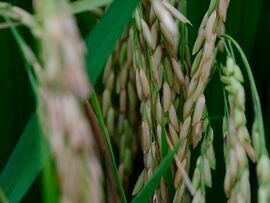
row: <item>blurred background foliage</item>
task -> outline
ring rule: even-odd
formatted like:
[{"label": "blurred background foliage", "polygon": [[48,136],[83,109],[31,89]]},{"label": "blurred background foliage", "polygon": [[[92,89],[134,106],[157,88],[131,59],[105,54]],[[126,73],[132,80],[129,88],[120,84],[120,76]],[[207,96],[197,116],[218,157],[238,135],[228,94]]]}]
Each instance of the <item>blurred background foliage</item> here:
[{"label": "blurred background foliage", "polygon": [[[1,94],[0,101],[0,172],[3,169],[17,141],[35,108],[35,99],[28,80],[21,54],[15,41],[11,33],[8,29],[1,29],[0,34],[0,90]],[[250,60],[261,100],[267,137],[267,145],[269,150],[269,128],[266,128],[270,122],[270,54],[270,0],[231,0],[228,16],[227,25],[227,33],[235,38],[243,48]],[[207,89],[207,104],[209,109],[211,122],[215,130],[215,148],[219,154],[218,157],[223,157],[221,126],[221,121],[223,113],[223,104],[222,87],[216,74]],[[188,4],[188,17],[193,25],[189,30],[190,47],[194,43],[199,25],[210,0],[187,0]],[[224,166],[222,159],[218,159],[217,169],[214,174],[213,189],[209,190],[207,198],[208,202],[214,202],[218,198],[221,202],[225,202],[225,197],[223,191]],[[77,18],[81,30],[82,36],[86,36],[89,31],[95,23],[92,14],[81,14]],[[38,178],[25,197],[23,202],[41,202],[41,195],[40,178]],[[8,1],[31,12],[31,0],[25,0],[23,1],[15,0]],[[251,118],[251,110],[252,108],[250,99],[247,99],[247,110],[248,118]],[[27,42],[32,43],[32,40],[27,30],[21,29],[26,38]],[[252,200],[256,200],[255,195]]]}]

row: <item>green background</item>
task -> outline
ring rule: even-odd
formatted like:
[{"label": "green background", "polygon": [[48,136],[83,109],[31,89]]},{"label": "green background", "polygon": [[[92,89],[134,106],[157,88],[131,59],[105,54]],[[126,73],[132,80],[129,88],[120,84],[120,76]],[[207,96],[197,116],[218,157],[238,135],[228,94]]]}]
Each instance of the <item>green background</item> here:
[{"label": "green background", "polygon": [[[35,103],[34,98],[25,69],[21,54],[10,30],[0,30],[0,100],[0,172],[2,171],[19,137],[33,112],[35,108]],[[270,120],[270,83],[269,79],[270,73],[270,51],[269,47],[270,43],[270,0],[231,0],[228,16],[227,27],[227,33],[233,36],[243,48],[248,56],[252,66],[261,101],[266,130],[268,149],[269,147],[269,130],[267,127]],[[214,77],[207,90],[208,99],[207,103],[210,113],[211,122],[214,126],[215,130],[215,148],[219,154],[218,156],[222,158],[222,135],[220,131],[221,119],[223,113],[222,100],[222,92],[220,83],[217,77]],[[188,4],[188,17],[194,26],[189,28],[190,38],[190,44],[194,42],[199,24],[209,3],[209,0],[187,0]],[[217,170],[214,174],[213,189],[208,191],[207,202],[216,202],[217,198],[221,202],[225,202],[223,190],[223,178],[224,170],[223,159],[217,159]],[[22,202],[41,202],[40,193],[40,182],[38,178]],[[86,35],[89,30],[88,21],[92,21],[89,24],[93,25],[93,20],[87,16],[81,15],[78,19],[83,35]],[[31,11],[31,0],[18,1],[14,0],[8,2]],[[249,125],[252,121],[252,108],[250,99],[247,99],[247,110]],[[26,30],[22,30],[26,37],[28,43],[31,43],[31,38]],[[253,172],[254,168],[252,165],[250,170]],[[251,181],[254,182],[252,172]],[[253,200],[257,197],[253,195]],[[257,186],[255,181],[253,185]],[[254,195],[254,186],[252,188]]]}]

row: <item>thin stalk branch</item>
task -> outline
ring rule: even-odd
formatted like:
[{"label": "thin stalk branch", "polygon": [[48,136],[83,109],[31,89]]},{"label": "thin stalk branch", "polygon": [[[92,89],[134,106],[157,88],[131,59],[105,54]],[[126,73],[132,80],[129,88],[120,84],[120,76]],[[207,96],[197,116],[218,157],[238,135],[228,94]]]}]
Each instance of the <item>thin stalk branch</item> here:
[{"label": "thin stalk branch", "polygon": [[230,36],[225,34],[220,37],[223,38],[233,43],[233,44],[236,48],[240,54],[242,60],[244,64],[248,77],[250,85],[253,103],[254,115],[258,122],[258,126],[260,138],[261,147],[262,149],[262,153],[267,154],[268,154],[265,141],[265,133],[264,128],[263,119],[260,101],[256,85],[252,72],[251,67],[245,54],[244,53],[244,52],[238,43]]}]

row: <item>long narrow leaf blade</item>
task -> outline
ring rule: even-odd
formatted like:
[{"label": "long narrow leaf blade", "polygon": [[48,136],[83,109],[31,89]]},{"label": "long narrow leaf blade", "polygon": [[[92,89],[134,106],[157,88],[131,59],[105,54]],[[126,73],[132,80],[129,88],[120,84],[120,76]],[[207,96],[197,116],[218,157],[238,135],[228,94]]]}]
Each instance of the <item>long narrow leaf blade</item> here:
[{"label": "long narrow leaf blade", "polygon": [[80,0],[73,2],[71,6],[71,10],[73,14],[76,14],[87,11],[90,11],[94,9],[108,4],[112,2],[112,0]]},{"label": "long narrow leaf blade", "polygon": [[[172,176],[171,170],[167,170],[167,171],[164,176],[167,186],[169,190],[169,199],[171,203],[173,200],[174,195],[175,193],[173,181]],[[164,123],[164,119],[162,125],[162,159],[165,158],[168,153],[169,149],[169,147],[166,139],[167,135],[166,136],[166,131]]]},{"label": "long narrow leaf blade", "polygon": [[165,175],[174,159],[174,157],[179,148],[179,143],[178,142],[171,152],[169,152],[160,164],[149,181],[140,192],[132,201],[132,203],[140,203],[149,202],[150,198],[153,196],[154,192],[157,187],[159,183],[161,178]]},{"label": "long narrow leaf blade", "polygon": [[91,96],[92,104],[93,107],[95,111],[97,119],[103,134],[106,141],[109,152],[112,165],[112,170],[114,174],[116,185],[121,197],[121,201],[124,203],[125,202],[127,202],[125,194],[120,180],[117,167],[114,156],[112,145],[110,140],[109,133],[106,127],[102,114],[98,99],[94,91]]},{"label": "long narrow leaf blade", "polygon": [[0,202],[4,203],[8,203],[8,201],[1,187],[0,188]]},{"label": "long narrow leaf blade", "polygon": [[107,12],[103,17],[100,23],[95,27],[86,40],[86,44],[88,48],[87,61],[88,70],[88,74],[90,78],[92,83],[94,84],[100,75],[109,56],[114,48],[117,41],[123,32],[126,25],[127,25],[131,18],[132,13],[136,6],[137,6],[138,0],[115,0],[111,5]]}]

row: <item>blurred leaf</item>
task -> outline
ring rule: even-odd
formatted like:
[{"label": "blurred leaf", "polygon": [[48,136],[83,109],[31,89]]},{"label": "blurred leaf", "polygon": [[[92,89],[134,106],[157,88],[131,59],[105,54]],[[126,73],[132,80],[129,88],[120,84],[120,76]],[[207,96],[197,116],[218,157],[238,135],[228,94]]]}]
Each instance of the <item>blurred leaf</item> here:
[{"label": "blurred leaf", "polygon": [[73,2],[71,5],[71,9],[73,14],[76,14],[87,11],[90,11],[94,9],[108,4],[112,2],[112,0],[80,0]]},{"label": "blurred leaf", "polygon": [[125,27],[131,19],[132,13],[136,6],[137,6],[138,0],[128,0],[130,1],[122,0],[115,0],[111,5],[106,13],[102,18],[100,23],[96,26],[86,39],[86,44],[88,48],[87,61],[87,66],[88,74],[91,80],[92,84],[94,84],[100,75],[109,56],[113,50],[117,41],[120,37],[123,32]]},{"label": "blurred leaf", "polygon": [[[20,202],[20,201],[31,185],[40,172],[49,156],[48,146],[42,136],[38,121],[38,118],[36,114],[34,114],[28,123],[9,160],[5,168],[0,177],[0,184],[7,198],[10,203]],[[41,143],[43,147],[41,149]]]},{"label": "blurred leaf", "polygon": [[[42,195],[43,203],[54,203],[59,202],[59,189],[57,179],[57,172],[55,169],[54,165],[54,161],[52,157],[50,157],[47,162],[46,159],[44,165],[42,172],[42,177],[41,175],[42,181]],[[43,154],[46,156],[47,156],[47,154]]]},{"label": "blurred leaf", "polygon": [[0,188],[0,202],[4,203],[8,203],[8,201],[6,197],[4,192],[3,191],[1,187]]}]

